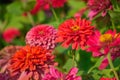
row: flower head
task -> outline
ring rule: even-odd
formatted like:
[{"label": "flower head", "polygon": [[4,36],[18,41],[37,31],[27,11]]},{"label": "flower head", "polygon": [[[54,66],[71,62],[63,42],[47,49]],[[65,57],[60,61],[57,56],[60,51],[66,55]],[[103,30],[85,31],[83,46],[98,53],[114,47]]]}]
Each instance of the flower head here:
[{"label": "flower head", "polygon": [[102,77],[102,78],[99,79],[101,80],[116,80],[116,78],[106,78]]},{"label": "flower head", "polygon": [[31,76],[27,76],[30,78],[36,80],[41,79],[42,75],[46,72],[47,72],[50,66],[54,66],[55,65],[54,61],[54,57],[51,53],[51,52],[41,47],[32,47],[28,45],[24,47],[15,53],[11,59],[9,64],[10,66],[8,67],[11,74],[11,76],[20,75],[20,78],[22,77],[21,75],[25,74],[28,75],[32,74]]},{"label": "flower head", "polygon": [[85,49],[86,43],[89,38],[89,36],[91,36],[94,32],[94,27],[90,25],[92,24],[88,21],[84,19],[77,18],[75,19],[71,19],[67,20],[60,25],[58,29],[58,37],[56,41],[58,42],[62,42],[62,46],[66,48],[68,48],[72,43],[72,49],[78,49],[79,45],[81,48],[81,49]]},{"label": "flower head", "polygon": [[38,25],[34,27],[27,33],[26,38],[26,43],[32,46],[40,46],[50,50],[55,48],[56,44],[55,40],[57,36],[56,35],[57,32],[56,29],[55,30],[52,26],[46,25]]},{"label": "flower head", "polygon": [[20,31],[18,29],[14,28],[9,28],[5,30],[2,35],[4,40],[7,42],[12,42],[12,40],[16,37],[20,35]]},{"label": "flower head", "polygon": [[72,68],[69,72],[68,74],[63,74],[65,73],[60,72],[56,69],[53,67],[51,67],[50,70],[50,72],[46,74],[42,80],[82,80],[80,76],[76,76],[76,75],[78,71],[78,69],[76,68]]},{"label": "flower head", "polygon": [[1,68],[0,72],[4,72],[3,73],[7,71],[6,68],[7,70],[8,63],[11,58],[14,54],[15,52],[21,48],[23,47],[21,46],[14,46],[10,45],[12,46],[7,46],[0,51],[0,70]]},{"label": "flower head", "polygon": [[31,11],[31,14],[36,14],[40,9],[49,10],[51,5],[53,8],[58,8],[63,7],[66,2],[66,0],[36,0],[36,3],[34,7]]},{"label": "flower head", "polygon": [[108,61],[106,57],[106,56],[109,52],[111,55],[112,60],[117,59],[115,58],[120,57],[120,46],[119,48],[120,44],[120,37],[119,33],[116,33],[116,31],[108,30],[106,33],[102,34],[98,31],[96,31],[94,35],[90,37],[90,38],[87,43],[89,47],[88,50],[88,51],[92,51],[94,53],[92,54],[94,58],[95,57],[105,56],[105,57],[102,62],[102,63],[99,68],[99,69],[103,69],[108,65]]},{"label": "flower head", "polygon": [[108,9],[112,9],[112,5],[110,1],[111,0],[88,0],[88,6],[90,9],[90,13],[89,11],[88,17],[91,19],[101,12],[102,12],[102,16],[105,16],[107,12]]}]

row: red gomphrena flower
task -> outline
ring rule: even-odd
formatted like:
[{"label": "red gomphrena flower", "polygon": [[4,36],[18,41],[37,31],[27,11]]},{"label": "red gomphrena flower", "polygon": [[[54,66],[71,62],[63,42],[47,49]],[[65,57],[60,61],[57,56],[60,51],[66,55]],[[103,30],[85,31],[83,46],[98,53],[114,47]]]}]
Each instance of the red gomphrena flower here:
[{"label": "red gomphrena flower", "polygon": [[110,9],[112,9],[112,5],[110,1],[111,0],[88,0],[88,4],[87,2],[88,6],[88,9],[89,7],[90,11],[88,15],[89,18],[91,19],[101,12],[102,12],[102,16],[105,16],[107,12],[108,9],[112,10]]},{"label": "red gomphrena flower", "polygon": [[104,58],[99,68],[100,70],[106,68],[108,64],[107,54],[110,53],[111,55],[112,60],[114,60],[118,57],[120,57],[120,46],[119,48],[120,44],[120,37],[119,33],[116,33],[116,31],[108,30],[108,31],[103,34],[102,34],[98,31],[96,31],[94,35],[90,37],[90,38],[87,43],[88,45],[88,51],[90,51],[94,54],[91,55],[94,57],[99,57],[104,56]]},{"label": "red gomphrena flower", "polygon": [[15,37],[20,36],[20,31],[18,29],[14,28],[9,28],[5,30],[2,34],[4,40],[9,43],[10,42],[12,42]]},{"label": "red gomphrena flower", "polygon": [[102,78],[99,79],[101,80],[116,80],[116,78],[106,78],[102,77]]},{"label": "red gomphrena flower", "polygon": [[31,11],[30,10],[31,14],[35,15],[34,14],[38,13],[38,12],[40,9],[49,10],[51,5],[53,8],[58,8],[63,7],[66,2],[66,0],[36,0],[36,3],[33,9]]},{"label": "red gomphrena flower", "polygon": [[66,48],[68,48],[72,43],[72,49],[78,49],[79,46],[81,49],[85,49],[86,43],[89,38],[94,32],[94,28],[95,27],[91,26],[91,22],[84,19],[78,18],[74,18],[76,19],[69,19],[64,22],[59,26],[58,31],[58,35],[57,33],[58,38],[57,38],[56,42],[62,42],[62,46]]},{"label": "red gomphrena flower", "polygon": [[60,72],[56,69],[53,67],[51,67],[50,70],[50,72],[46,74],[45,75],[43,79],[41,80],[81,80],[83,79],[79,76],[76,76],[76,75],[78,71],[78,69],[74,67],[70,70],[68,74],[63,74],[65,73]]},{"label": "red gomphrena flower", "polygon": [[55,65],[54,58],[54,57],[49,50],[47,50],[41,47],[36,47],[35,45],[35,47],[27,45],[27,46],[24,47],[15,53],[11,59],[9,65],[8,69],[9,69],[11,76],[19,76],[19,79],[18,80],[21,78],[23,78],[20,80],[25,80],[25,78],[36,80],[41,80],[42,77],[44,73],[46,73],[49,69],[50,66],[54,66]]},{"label": "red gomphrena flower", "polygon": [[53,50],[55,48],[56,44],[55,40],[57,37],[56,33],[57,35],[57,30],[53,28],[55,27],[48,25],[38,25],[34,27],[27,33],[26,38],[26,43],[32,46],[40,46],[50,50]]}]

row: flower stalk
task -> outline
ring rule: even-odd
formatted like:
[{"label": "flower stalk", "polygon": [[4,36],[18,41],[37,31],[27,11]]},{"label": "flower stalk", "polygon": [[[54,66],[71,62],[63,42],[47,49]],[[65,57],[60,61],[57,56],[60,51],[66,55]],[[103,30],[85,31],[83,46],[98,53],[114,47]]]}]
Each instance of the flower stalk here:
[{"label": "flower stalk", "polygon": [[116,72],[111,59],[111,54],[109,52],[107,56],[110,67],[112,70],[116,78],[116,80],[120,80],[119,79],[117,72]]}]

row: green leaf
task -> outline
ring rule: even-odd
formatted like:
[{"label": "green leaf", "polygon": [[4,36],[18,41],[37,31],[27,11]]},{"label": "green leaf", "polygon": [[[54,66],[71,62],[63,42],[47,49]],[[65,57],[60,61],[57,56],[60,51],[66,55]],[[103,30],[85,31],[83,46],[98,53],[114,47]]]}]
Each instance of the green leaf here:
[{"label": "green leaf", "polygon": [[19,2],[15,2],[7,6],[7,11],[9,14],[16,15],[21,15],[22,13],[22,4]]},{"label": "green leaf", "polygon": [[66,63],[63,67],[63,70],[64,68],[67,72],[74,66],[72,64],[73,60],[72,59],[68,59]]},{"label": "green leaf", "polygon": [[93,72],[91,71],[95,68],[98,68],[100,65],[104,57],[102,55],[102,57],[98,59],[94,66],[91,67],[88,71],[88,73]]}]

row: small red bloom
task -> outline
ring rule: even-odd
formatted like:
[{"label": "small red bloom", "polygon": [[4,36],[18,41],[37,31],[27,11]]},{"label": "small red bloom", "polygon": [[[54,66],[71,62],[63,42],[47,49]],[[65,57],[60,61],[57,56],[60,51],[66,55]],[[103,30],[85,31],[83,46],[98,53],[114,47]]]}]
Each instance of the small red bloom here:
[{"label": "small red bloom", "polygon": [[106,78],[102,77],[102,78],[99,79],[101,80],[116,80],[116,78]]},{"label": "small red bloom", "polygon": [[43,24],[45,25],[38,25],[34,27],[27,33],[26,38],[26,43],[32,46],[40,46],[50,50],[53,50],[55,48],[56,44],[55,40],[57,37],[56,33],[57,35],[57,30],[53,28],[55,27],[48,25]]},{"label": "small red bloom", "polygon": [[[19,78],[23,78],[21,79],[28,77],[35,80],[40,80],[43,74],[48,71],[49,67],[54,65],[55,64],[54,61],[54,57],[51,53],[51,52],[43,48],[39,47],[32,47],[28,45],[24,47],[15,53],[10,61],[10,65],[8,69],[9,69],[10,72],[13,77],[16,75],[18,76],[19,74]],[[23,77],[24,75],[23,74],[27,75],[24,77]]]},{"label": "small red bloom", "polygon": [[12,42],[12,40],[16,37],[20,35],[20,31],[18,29],[14,28],[9,28],[5,30],[2,35],[4,40],[7,42]]},{"label": "small red bloom", "polygon": [[98,31],[96,31],[94,35],[90,37],[90,38],[87,43],[88,45],[88,51],[92,51],[93,52],[92,56],[93,54],[93,57],[97,57],[104,56],[105,57],[102,62],[102,63],[99,68],[100,69],[104,69],[108,64],[108,58],[107,60],[106,56],[109,52],[111,55],[112,60],[117,59],[115,58],[120,57],[120,46],[119,48],[120,44],[120,37],[119,33],[116,33],[116,31],[108,30],[106,33],[102,34]]},{"label": "small red bloom", "polygon": [[86,43],[89,38],[94,32],[94,28],[95,27],[91,26],[91,22],[84,19],[76,18],[75,19],[71,19],[67,20],[60,25],[58,29],[58,35],[57,33],[58,37],[56,41],[58,42],[62,42],[62,46],[66,48],[68,48],[72,43],[72,49],[78,49],[79,46],[81,49],[85,49]]}]

